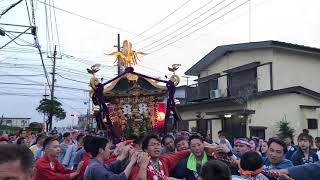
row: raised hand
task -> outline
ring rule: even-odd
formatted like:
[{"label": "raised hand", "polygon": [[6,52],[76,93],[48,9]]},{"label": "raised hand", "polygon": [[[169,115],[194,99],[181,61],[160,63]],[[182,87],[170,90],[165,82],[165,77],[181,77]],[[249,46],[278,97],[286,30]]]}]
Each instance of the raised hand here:
[{"label": "raised hand", "polygon": [[204,142],[204,144],[205,150],[207,154],[212,155],[212,152],[213,154],[215,147],[218,145],[214,144],[210,144],[206,142]]},{"label": "raised hand", "polygon": [[148,154],[149,153],[144,152],[140,152],[138,155],[137,163],[139,164],[140,168],[145,168],[147,167],[149,163],[151,158]]},{"label": "raised hand", "polygon": [[130,151],[132,152],[130,159],[130,162],[135,163],[136,163],[138,159],[138,155],[139,153],[134,151]]},{"label": "raised hand", "polygon": [[81,161],[78,165],[77,169],[76,170],[77,173],[79,174],[84,162],[85,161]]},{"label": "raised hand", "polygon": [[133,147],[128,146],[124,146],[121,151],[117,158],[118,160],[123,161],[128,157],[129,153],[129,150]]},{"label": "raised hand", "polygon": [[119,142],[121,143],[116,144],[116,147],[114,151],[113,152],[117,157],[121,152],[123,147],[124,148],[125,147],[125,143],[123,142]]}]

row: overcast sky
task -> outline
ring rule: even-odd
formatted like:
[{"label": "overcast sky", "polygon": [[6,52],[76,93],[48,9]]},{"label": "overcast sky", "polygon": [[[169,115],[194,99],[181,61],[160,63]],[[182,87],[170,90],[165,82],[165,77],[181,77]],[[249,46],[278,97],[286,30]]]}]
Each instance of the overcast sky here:
[{"label": "overcast sky", "polygon": [[[51,60],[45,57],[51,53],[53,44],[58,45],[59,55],[63,54],[62,59],[57,59],[57,86],[55,96],[62,102],[67,114],[67,119],[54,124],[58,126],[71,124],[71,113],[85,114],[88,106],[83,103],[88,99],[87,89],[90,76],[86,74],[86,69],[95,63],[100,63],[106,66],[100,70],[99,75],[107,79],[115,76],[116,69],[113,63],[115,58],[103,54],[114,52],[117,41],[117,33],[121,33],[121,42],[125,39],[130,40],[133,44],[133,49],[143,51],[149,54],[140,58],[141,62],[134,68],[139,72],[161,78],[170,74],[167,67],[175,63],[183,64],[177,73],[182,77],[182,85],[187,83],[184,72],[218,45],[249,42],[249,29],[251,29],[251,41],[276,40],[320,48],[320,14],[319,10],[320,2],[316,0],[251,0],[251,28],[249,28],[249,3],[245,0],[119,0],[115,1],[107,0],[55,0],[54,4],[58,9],[48,8],[46,14],[43,2],[53,5],[53,0],[39,0],[34,3],[36,20],[41,48],[44,53],[47,72],[51,72],[52,64]],[[46,81],[44,77],[40,59],[35,48],[22,46],[12,43],[8,46],[0,50],[0,75],[32,75],[30,76],[0,76],[0,115],[12,117],[30,117],[34,121],[42,121],[44,117],[35,110],[45,91],[44,86],[36,85],[23,86],[2,84],[8,82],[19,83],[44,84]],[[25,2],[22,2],[0,18],[0,23],[29,25],[28,15]],[[19,0],[0,0],[0,12]],[[21,31],[25,29],[0,25],[2,29]],[[34,39],[29,35],[22,35],[21,38],[32,43]],[[49,43],[47,35],[47,24],[50,30],[51,26],[53,30]],[[0,36],[0,46],[10,39]],[[72,90],[61,87],[77,88]],[[22,40],[18,40],[18,44],[23,44]],[[29,9],[31,11],[30,1],[28,1]],[[48,24],[45,23],[48,16]],[[80,17],[73,14],[82,15]]]}]

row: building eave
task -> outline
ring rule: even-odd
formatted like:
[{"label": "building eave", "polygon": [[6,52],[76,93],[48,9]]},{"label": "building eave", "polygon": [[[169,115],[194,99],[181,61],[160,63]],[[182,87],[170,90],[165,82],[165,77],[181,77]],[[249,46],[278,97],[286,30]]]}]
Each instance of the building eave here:
[{"label": "building eave", "polygon": [[185,72],[186,75],[197,76],[199,75],[201,71],[207,67],[221,57],[228,53],[237,51],[252,50],[258,49],[273,48],[282,49],[299,52],[315,55],[320,55],[320,49],[318,48],[311,47],[283,42],[277,41],[261,41],[259,42],[254,42],[235,44],[219,46],[214,49],[205,56]]}]

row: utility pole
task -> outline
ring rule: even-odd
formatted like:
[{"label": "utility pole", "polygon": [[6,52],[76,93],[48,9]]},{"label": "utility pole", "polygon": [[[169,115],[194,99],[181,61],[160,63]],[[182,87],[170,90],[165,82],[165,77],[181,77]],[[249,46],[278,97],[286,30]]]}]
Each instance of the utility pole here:
[{"label": "utility pole", "polygon": [[[55,46],[53,56],[53,63],[52,78],[51,93],[51,101],[55,100],[54,99],[54,92],[55,78],[55,74],[56,58],[56,53],[57,55],[56,48],[56,44]],[[49,114],[49,124],[48,126],[50,127],[47,127],[47,132],[48,130],[51,131],[52,127],[52,123],[53,115],[51,111]]]},{"label": "utility pole", "polygon": [[[113,46],[116,47],[117,47],[117,51],[120,52],[121,49],[120,44],[120,34],[117,34],[117,46]],[[120,69],[119,59],[117,62],[117,70],[118,76],[121,72],[121,67]]]},{"label": "utility pole", "polygon": [[186,77],[187,81],[187,87],[189,84],[189,78],[191,77],[188,76]]},{"label": "utility pole", "polygon": [[187,79],[187,87],[189,84],[189,78],[191,77],[187,76],[182,76],[182,77]]},{"label": "utility pole", "polygon": [[[46,119],[46,113],[44,113],[43,122],[44,128],[43,126],[43,131],[44,131],[48,130],[45,128],[47,127],[46,124],[47,126]],[[45,94],[43,95],[45,100],[46,99],[48,98],[46,97],[50,95],[47,95],[47,84],[46,83],[44,84],[45,88]]]},{"label": "utility pole", "polygon": [[251,33],[252,30],[251,27],[252,22],[251,17],[251,12],[252,14],[251,9],[251,0],[249,0],[249,42],[251,42],[252,31]]}]

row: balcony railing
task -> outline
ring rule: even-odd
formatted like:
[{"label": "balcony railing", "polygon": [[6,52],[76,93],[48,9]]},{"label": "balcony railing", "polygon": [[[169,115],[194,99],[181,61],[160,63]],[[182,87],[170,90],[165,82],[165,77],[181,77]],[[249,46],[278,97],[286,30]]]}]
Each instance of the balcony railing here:
[{"label": "balcony railing", "polygon": [[208,81],[199,83],[191,85],[187,87],[186,88],[186,97],[188,102],[199,101],[207,99],[211,98],[210,97],[210,90],[218,89],[217,88],[217,80],[210,80]]},{"label": "balcony railing", "polygon": [[204,82],[191,85],[186,87],[186,101],[189,102],[197,102],[205,100],[212,98],[215,98],[228,96],[237,97],[245,97],[257,92],[257,88],[256,83],[252,83],[252,82],[238,86],[234,87],[229,87],[223,90],[230,92],[225,94],[222,90],[224,89],[220,89],[221,93],[220,96],[216,97],[210,97],[210,91],[218,89],[220,87],[217,87],[217,83],[206,81],[208,82]]}]

